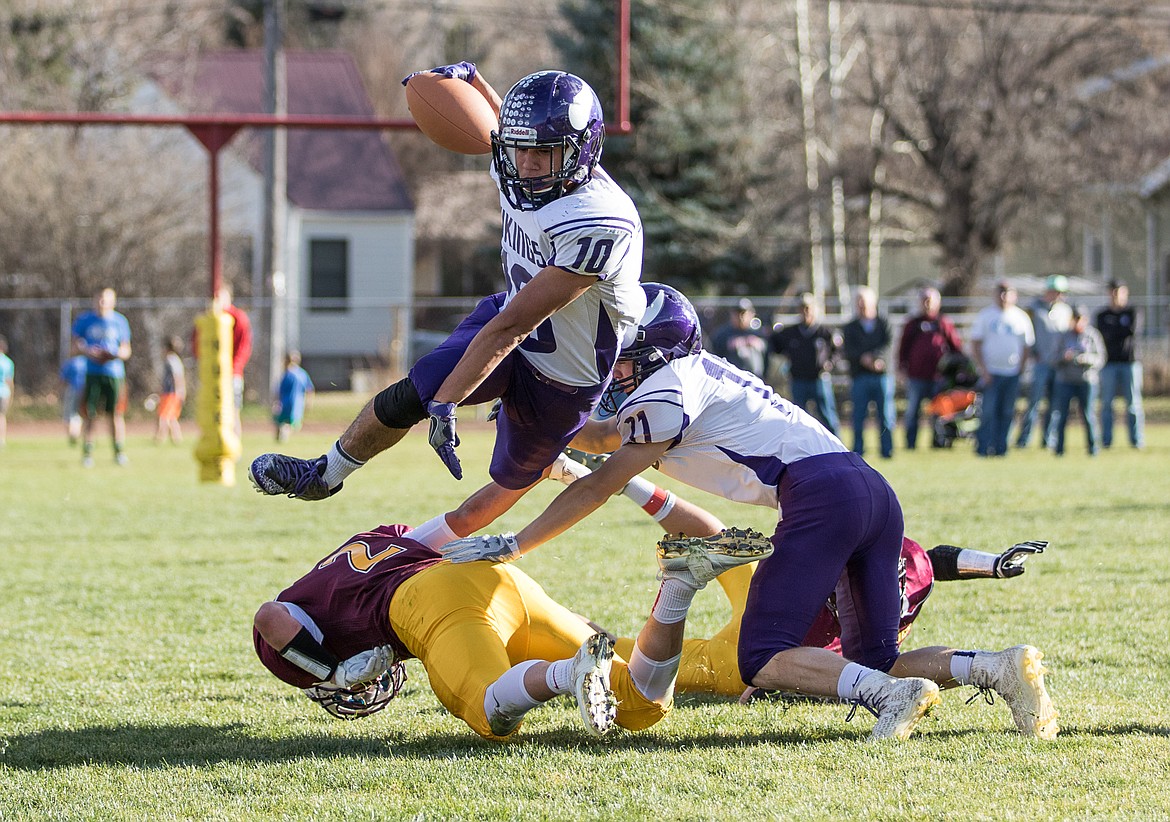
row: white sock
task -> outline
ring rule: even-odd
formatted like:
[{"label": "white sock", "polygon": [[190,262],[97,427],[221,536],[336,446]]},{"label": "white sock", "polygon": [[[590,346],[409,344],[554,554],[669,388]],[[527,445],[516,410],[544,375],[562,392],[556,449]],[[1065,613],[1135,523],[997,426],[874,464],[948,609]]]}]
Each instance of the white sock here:
[{"label": "white sock", "polygon": [[489,686],[485,693],[484,704],[485,715],[490,718],[497,711],[516,718],[542,703],[532,698],[524,685],[524,674],[531,666],[538,664],[539,660],[529,660],[518,664],[507,671],[497,680]]},{"label": "white sock", "polygon": [[889,676],[877,670],[849,661],[840,675],[837,686],[838,697],[842,700],[848,702],[858,701],[861,697],[862,683],[872,675],[877,674],[884,679]]},{"label": "white sock", "polygon": [[365,463],[351,456],[345,452],[338,439],[327,454],[327,460],[323,478],[329,488],[333,489],[340,485],[346,478]]},{"label": "white sock", "polygon": [[546,686],[556,694],[568,694],[572,688],[571,676],[574,658],[569,658],[550,663],[546,671]]},{"label": "white sock", "polygon": [[955,651],[952,655],[950,661],[950,670],[952,679],[961,685],[965,685],[970,684],[971,678],[971,670],[976,651]]},{"label": "white sock", "polygon": [[636,643],[627,666],[632,680],[640,693],[648,700],[661,704],[668,702],[673,693],[682,653],[664,661],[656,661],[646,657]]},{"label": "white sock", "polygon": [[703,586],[695,587],[689,582],[674,576],[663,577],[658,595],[651,610],[651,616],[662,624],[672,624],[680,622],[686,619],[695,594]]},{"label": "white sock", "polygon": [[447,543],[460,538],[448,525],[445,518],[446,514],[441,514],[416,527],[404,535],[433,549],[437,549]]}]

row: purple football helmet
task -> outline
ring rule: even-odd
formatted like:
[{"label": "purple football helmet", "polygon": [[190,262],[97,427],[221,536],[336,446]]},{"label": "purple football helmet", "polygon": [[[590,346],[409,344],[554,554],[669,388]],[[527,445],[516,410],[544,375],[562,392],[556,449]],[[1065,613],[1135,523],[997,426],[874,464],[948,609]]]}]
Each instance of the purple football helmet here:
[{"label": "purple football helmet", "polygon": [[612,381],[602,398],[601,407],[604,413],[614,414],[627,396],[650,375],[674,359],[698,353],[702,347],[701,325],[696,310],[683,294],[672,287],[656,283],[642,283],[647,301],[647,307],[639,323],[634,342],[619,354],[618,361],[633,362],[633,373],[627,378]]},{"label": "purple football helmet", "polygon": [[402,662],[395,662],[388,670],[369,683],[355,685],[349,688],[340,688],[322,683],[303,690],[308,698],[320,705],[328,713],[338,719],[351,720],[369,716],[383,709],[397,694],[407,679],[406,667]]},{"label": "purple football helmet", "polygon": [[[492,132],[493,159],[502,192],[512,206],[522,210],[535,210],[562,196],[570,187],[583,184],[589,180],[602,152],[604,125],[600,102],[591,87],[577,76],[562,71],[544,71],[528,75],[513,86],[502,100],[498,132]],[[516,161],[516,149],[563,149],[563,158],[559,169],[550,168],[549,173],[538,177],[520,178]]]}]

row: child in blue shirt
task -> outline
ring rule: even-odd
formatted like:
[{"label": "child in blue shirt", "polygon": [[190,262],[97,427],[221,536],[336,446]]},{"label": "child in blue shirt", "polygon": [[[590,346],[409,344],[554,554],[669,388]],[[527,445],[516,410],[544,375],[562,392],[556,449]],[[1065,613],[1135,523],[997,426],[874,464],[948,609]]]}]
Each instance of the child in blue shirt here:
[{"label": "child in blue shirt", "polygon": [[281,442],[287,441],[293,430],[299,429],[302,423],[308,395],[314,392],[314,386],[310,377],[300,365],[301,358],[298,351],[289,351],[285,358],[285,370],[278,387],[278,398],[274,412],[274,421],[276,425],[276,439]]}]

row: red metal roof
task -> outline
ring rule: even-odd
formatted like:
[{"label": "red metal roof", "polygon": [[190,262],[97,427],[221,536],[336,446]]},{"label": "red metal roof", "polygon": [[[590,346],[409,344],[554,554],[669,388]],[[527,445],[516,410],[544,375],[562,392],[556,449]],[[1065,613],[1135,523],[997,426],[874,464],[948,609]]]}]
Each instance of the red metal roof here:
[{"label": "red metal roof", "polygon": [[[398,211],[414,209],[400,167],[381,133],[364,130],[292,129],[288,129],[288,162],[287,189],[290,202],[304,209],[352,211]],[[191,113],[263,114],[263,54],[259,51],[234,50],[203,53],[194,57],[163,55],[154,62],[151,73],[164,90]],[[288,112],[289,116],[374,116],[373,108],[351,55],[340,51],[290,52],[286,52]],[[257,171],[261,169],[261,142],[252,128],[239,135],[230,147],[244,155]]]}]

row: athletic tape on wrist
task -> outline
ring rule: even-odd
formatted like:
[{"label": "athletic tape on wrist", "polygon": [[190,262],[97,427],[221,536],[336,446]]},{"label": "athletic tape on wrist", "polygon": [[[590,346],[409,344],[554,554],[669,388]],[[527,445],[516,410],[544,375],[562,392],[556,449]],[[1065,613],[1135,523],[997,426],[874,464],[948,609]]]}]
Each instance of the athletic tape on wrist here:
[{"label": "athletic tape on wrist", "polygon": [[279,653],[287,661],[317,678],[319,682],[328,681],[336,670],[340,661],[322,646],[303,626],[293,638]]}]

